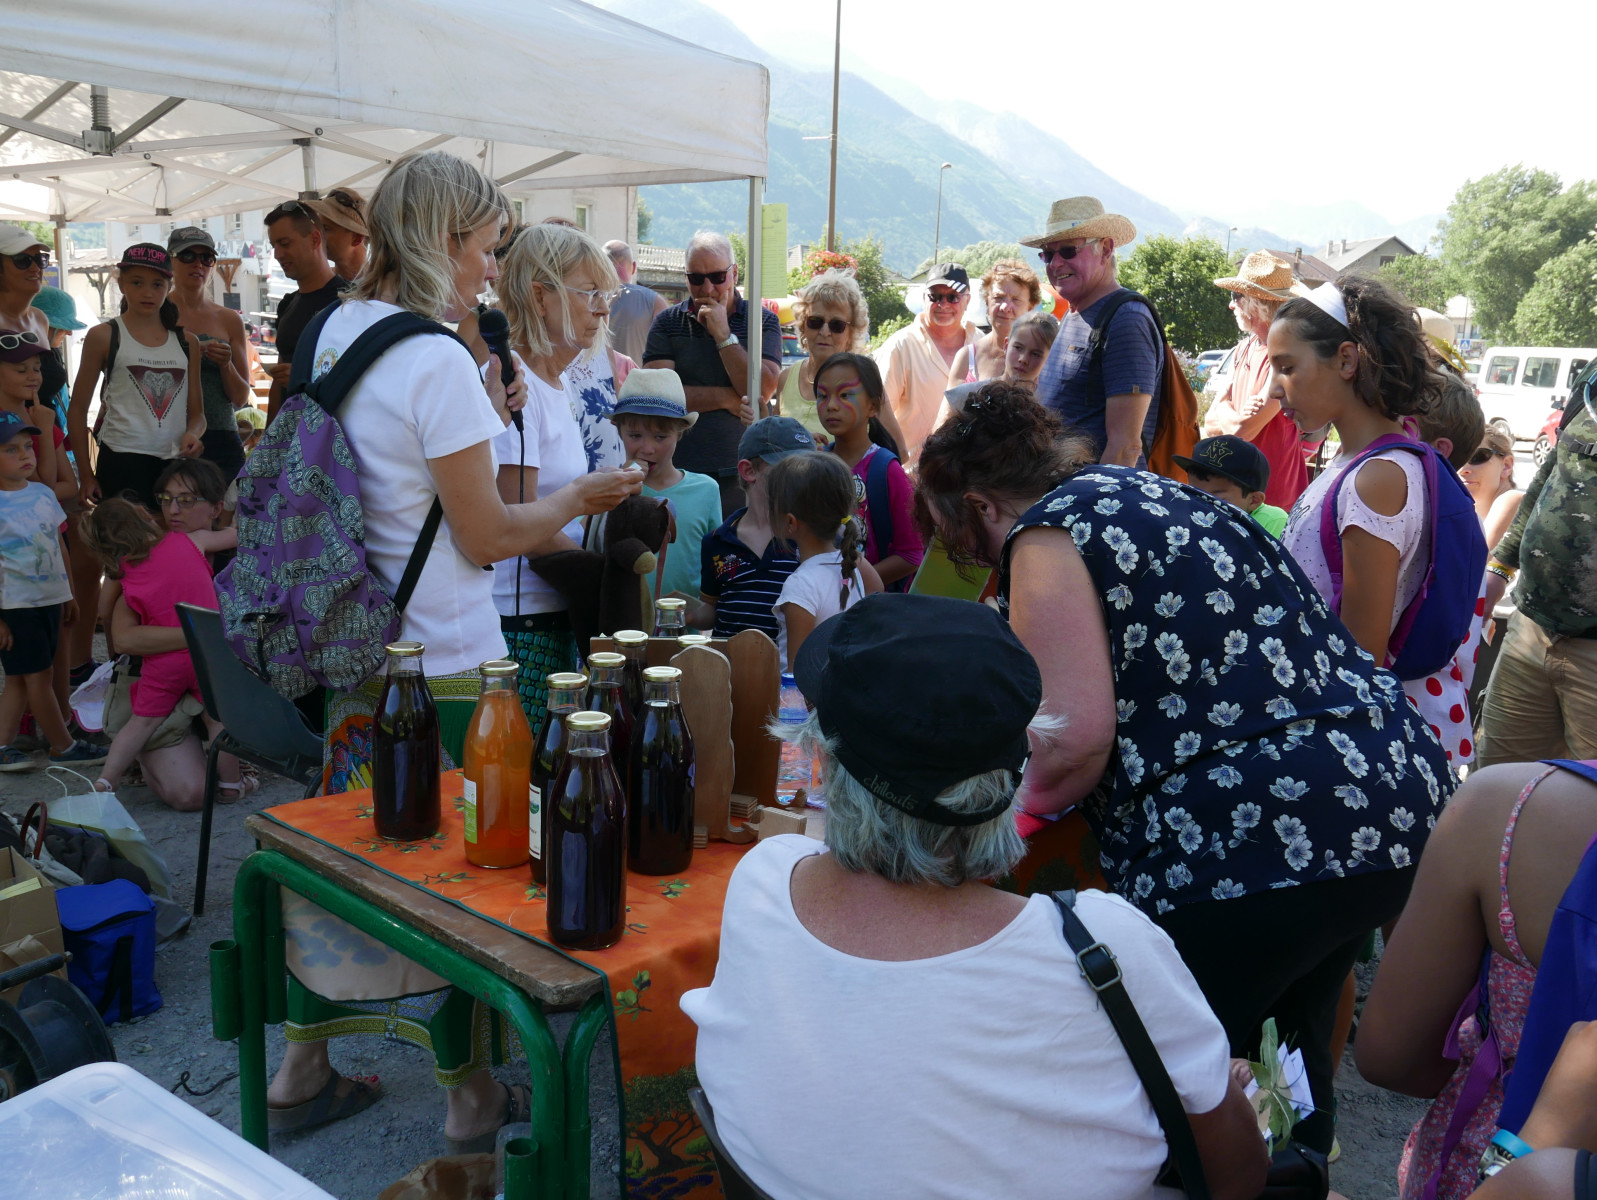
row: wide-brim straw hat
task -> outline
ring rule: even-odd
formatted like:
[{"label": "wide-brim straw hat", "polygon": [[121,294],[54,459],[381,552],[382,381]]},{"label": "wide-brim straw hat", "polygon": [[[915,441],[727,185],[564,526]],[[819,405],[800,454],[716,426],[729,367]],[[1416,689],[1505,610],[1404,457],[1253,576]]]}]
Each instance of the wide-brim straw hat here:
[{"label": "wide-brim straw hat", "polygon": [[1288,300],[1294,297],[1292,268],[1290,264],[1265,251],[1254,251],[1245,257],[1236,276],[1216,279],[1215,283],[1218,287],[1262,300]]},{"label": "wide-brim straw hat", "polygon": [[1100,201],[1092,197],[1073,197],[1055,201],[1051,206],[1044,233],[1021,240],[1020,244],[1029,247],[1040,247],[1054,240],[1109,238],[1119,247],[1135,239],[1136,228],[1133,222],[1122,215],[1106,213]]}]

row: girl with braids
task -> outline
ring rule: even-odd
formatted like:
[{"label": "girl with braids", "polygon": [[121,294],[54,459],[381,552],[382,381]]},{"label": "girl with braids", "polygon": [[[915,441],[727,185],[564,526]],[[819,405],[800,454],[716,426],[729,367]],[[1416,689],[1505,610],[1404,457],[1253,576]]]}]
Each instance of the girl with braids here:
[{"label": "girl with braids", "polygon": [[1324,1152],[1332,1143],[1332,1033],[1340,989],[1370,930],[1401,911],[1432,821],[1454,788],[1441,746],[1411,711],[1397,679],[1365,656],[1282,546],[1241,512],[1212,496],[1137,469],[1093,464],[1087,443],[1062,437],[1059,423],[1023,386],[988,382],[923,446],[918,501],[924,533],[939,533],[954,560],[997,567],[998,605],[1041,669],[1045,712],[1066,721],[1054,738],[1036,741],[1015,802],[1026,835],[1077,804],[1100,843],[1103,870],[1112,887],[1168,933],[1225,1028],[1233,1055],[1255,1052],[1263,1020],[1273,1016],[1281,1037],[1302,1051],[1318,1111],[1299,1124],[1295,1137]]},{"label": "girl with braids", "polygon": [[[116,275],[123,298],[121,316],[89,331],[70,401],[68,429],[79,472],[79,497],[85,505],[126,492],[151,512],[157,512],[153,485],[170,458],[199,456],[206,427],[201,384],[201,348],[197,339],[180,328],[177,307],[169,298],[174,283],[170,256],[165,248],[149,242],[126,247]],[[95,437],[98,454],[89,455],[88,411],[102,372],[101,414]]]},{"label": "girl with braids", "polygon": [[884,588],[880,576],[862,556],[864,525],[855,514],[854,476],[836,455],[818,451],[789,455],[770,467],[765,477],[772,534],[793,544],[800,563],[785,583],[773,608],[780,625],[779,645],[784,673],[807,636],[818,624]]}]

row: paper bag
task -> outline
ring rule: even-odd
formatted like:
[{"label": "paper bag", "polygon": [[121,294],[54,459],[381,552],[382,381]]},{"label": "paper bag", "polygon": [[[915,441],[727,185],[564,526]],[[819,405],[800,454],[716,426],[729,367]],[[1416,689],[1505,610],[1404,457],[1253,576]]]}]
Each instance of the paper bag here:
[{"label": "paper bag", "polygon": [[418,1166],[406,1176],[383,1190],[377,1200],[495,1200],[495,1155],[491,1153],[437,1158]]},{"label": "paper bag", "polygon": [[168,865],[150,844],[136,821],[112,792],[87,791],[79,794],[64,795],[48,801],[49,819],[52,823],[72,826],[100,833],[108,840],[115,854],[144,870],[154,896],[170,899],[172,879]]},{"label": "paper bag", "polygon": [[[63,953],[63,941],[56,908],[54,889],[24,857],[12,848],[0,849],[0,973],[55,953]],[[21,991],[20,985],[0,994],[0,1001],[15,1002]],[[65,977],[65,971],[57,971],[58,975]]]}]

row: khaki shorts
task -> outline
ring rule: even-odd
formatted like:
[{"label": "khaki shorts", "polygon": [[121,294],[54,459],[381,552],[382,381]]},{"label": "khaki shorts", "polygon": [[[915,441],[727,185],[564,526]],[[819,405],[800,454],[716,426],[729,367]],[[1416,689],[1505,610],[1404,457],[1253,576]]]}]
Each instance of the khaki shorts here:
[{"label": "khaki shorts", "polygon": [[1597,758],[1597,639],[1552,636],[1522,612],[1516,612],[1510,619],[1484,698],[1479,741],[1478,765],[1483,767],[1505,762],[1530,761],[1551,757]]},{"label": "khaki shorts", "polygon": [[[161,723],[147,740],[141,752],[158,750],[177,745],[190,733],[194,732],[193,721],[204,713],[203,705],[193,695],[186,693],[179,700],[177,706]],[[125,726],[131,715],[130,689],[132,678],[126,664],[119,664],[114,675],[112,687],[105,704],[104,733],[113,738]]]}]

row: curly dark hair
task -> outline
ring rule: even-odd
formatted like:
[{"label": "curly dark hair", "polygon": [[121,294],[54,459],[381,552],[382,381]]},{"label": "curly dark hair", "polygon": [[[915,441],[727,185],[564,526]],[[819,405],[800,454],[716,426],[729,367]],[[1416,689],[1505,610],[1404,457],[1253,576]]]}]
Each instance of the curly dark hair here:
[{"label": "curly dark hair", "polygon": [[1352,386],[1359,398],[1390,419],[1425,414],[1441,400],[1445,379],[1439,370],[1412,306],[1385,285],[1367,278],[1349,275],[1320,286],[1338,288],[1348,311],[1349,322],[1346,328],[1305,297],[1294,298],[1281,306],[1272,323],[1288,323],[1294,335],[1311,345],[1317,357],[1323,361],[1334,358],[1341,344],[1352,340],[1360,351]]},{"label": "curly dark hair", "polygon": [[1061,481],[1094,461],[1091,446],[1086,440],[1066,433],[1057,417],[1038,403],[1031,391],[1024,386],[996,379],[974,390],[962,410],[932,433],[923,446],[919,461],[916,515],[924,540],[941,535],[952,561],[961,567],[990,565],[980,515],[964,495],[968,491],[984,492],[1002,500],[1028,502],[1054,489]]}]

